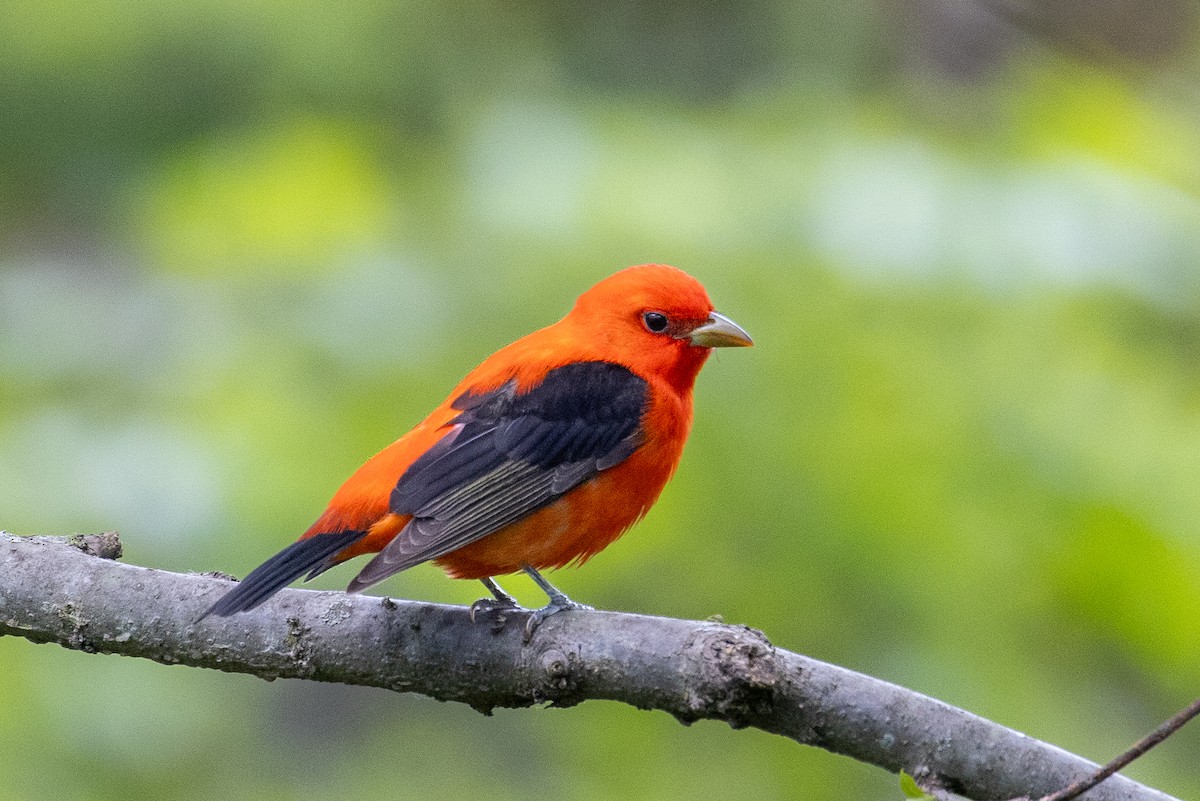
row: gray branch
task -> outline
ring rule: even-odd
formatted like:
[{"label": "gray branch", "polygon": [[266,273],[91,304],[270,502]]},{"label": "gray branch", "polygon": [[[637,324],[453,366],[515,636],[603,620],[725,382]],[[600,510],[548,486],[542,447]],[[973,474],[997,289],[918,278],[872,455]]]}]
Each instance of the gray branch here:
[{"label": "gray branch", "polygon": [[[526,645],[522,640],[525,612],[483,614],[472,624],[467,608],[328,592],[286,590],[255,611],[228,618],[195,619],[230,585],[225,578],[178,574],[120,563],[117,536],[19,538],[0,531],[0,633],[93,653],[110,653],[273,678],[290,677],[379,687],[465,703],[485,713],[496,707],[569,706],[591,699],[607,699],[668,712],[685,724],[700,719],[726,720],[734,729],[751,726],[894,771],[906,770],[922,783],[975,799],[1038,798],[1097,768],[1088,761],[911,690],[774,647],[760,632],[739,626],[610,612],[562,613],[548,618]],[[1117,775],[1082,797],[1088,801],[1172,801],[1169,796]]]}]

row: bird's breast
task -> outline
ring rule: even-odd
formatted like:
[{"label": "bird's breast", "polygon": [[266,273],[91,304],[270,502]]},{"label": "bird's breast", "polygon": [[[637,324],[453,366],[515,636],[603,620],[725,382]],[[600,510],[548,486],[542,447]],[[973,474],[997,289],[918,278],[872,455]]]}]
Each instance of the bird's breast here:
[{"label": "bird's breast", "polygon": [[646,413],[642,445],[621,463],[600,473],[529,516],[435,561],[454,578],[479,578],[516,572],[526,563],[540,570],[582,563],[609,545],[641,518],[655,502],[678,465],[690,422],[690,403],[679,403],[668,399],[668,403],[650,403]]}]

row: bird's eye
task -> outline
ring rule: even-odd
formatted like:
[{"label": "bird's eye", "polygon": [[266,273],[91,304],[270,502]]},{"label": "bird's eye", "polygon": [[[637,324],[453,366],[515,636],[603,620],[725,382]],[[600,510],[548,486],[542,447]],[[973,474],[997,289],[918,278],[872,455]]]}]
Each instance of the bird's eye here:
[{"label": "bird's eye", "polygon": [[651,333],[662,333],[668,327],[669,321],[667,316],[660,312],[650,311],[644,313],[642,317],[645,326]]}]

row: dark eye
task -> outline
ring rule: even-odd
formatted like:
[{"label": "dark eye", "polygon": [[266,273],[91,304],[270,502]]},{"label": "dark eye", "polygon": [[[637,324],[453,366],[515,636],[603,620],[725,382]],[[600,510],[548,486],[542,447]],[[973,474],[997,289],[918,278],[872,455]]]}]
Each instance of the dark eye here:
[{"label": "dark eye", "polygon": [[662,333],[668,327],[669,321],[667,316],[660,312],[650,311],[644,313],[642,318],[645,326],[651,333]]}]

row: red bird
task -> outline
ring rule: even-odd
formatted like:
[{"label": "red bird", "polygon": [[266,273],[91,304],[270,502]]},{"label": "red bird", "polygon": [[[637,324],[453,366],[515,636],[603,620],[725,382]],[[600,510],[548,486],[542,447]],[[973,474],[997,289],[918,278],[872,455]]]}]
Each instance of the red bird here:
[{"label": "red bird", "polygon": [[379,552],[348,585],[356,593],[410,567],[432,560],[454,578],[480,579],[494,596],[472,608],[521,608],[491,577],[523,570],[549,595],[550,604],[529,617],[527,634],[548,614],[581,607],[543,578],[538,570],[582,563],[614,541],[648,511],[677,467],[692,422],[692,385],[713,347],[752,345],[746,331],[715,311],[702,285],[686,273],[666,265],[641,265],[620,271],[584,292],[566,317],[499,350],[474,369],[424,421],[370,459],[339,488],[325,512],[300,539],[259,566],[204,613],[225,616],[254,608],[303,574],[310,578],[357,555]]}]

